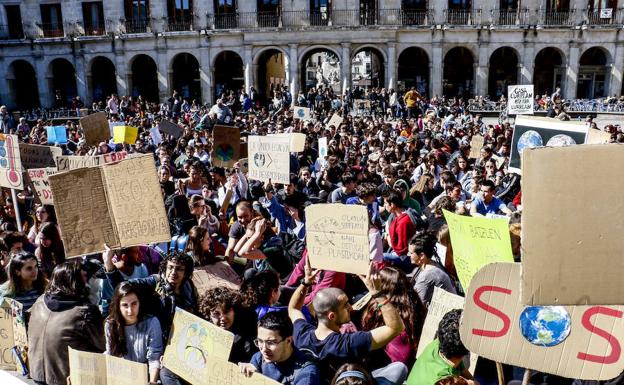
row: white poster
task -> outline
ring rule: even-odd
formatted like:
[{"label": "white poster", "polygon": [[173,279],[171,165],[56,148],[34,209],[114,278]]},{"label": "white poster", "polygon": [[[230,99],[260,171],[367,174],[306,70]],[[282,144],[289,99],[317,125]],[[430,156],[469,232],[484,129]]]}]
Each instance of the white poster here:
[{"label": "white poster", "polygon": [[527,114],[532,115],[534,112],[534,94],[533,85],[516,85],[512,86],[508,86],[508,114],[513,115],[518,115]]},{"label": "white poster", "polygon": [[328,144],[326,136],[318,139],[318,144],[319,156],[323,158],[327,156],[328,150]]}]

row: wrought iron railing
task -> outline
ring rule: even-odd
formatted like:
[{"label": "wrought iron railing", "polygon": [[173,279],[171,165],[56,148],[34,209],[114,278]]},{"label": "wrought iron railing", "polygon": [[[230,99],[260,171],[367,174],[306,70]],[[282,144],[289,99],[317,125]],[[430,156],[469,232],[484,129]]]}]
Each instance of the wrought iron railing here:
[{"label": "wrought iron railing", "polygon": [[191,19],[185,20],[176,20],[172,19],[168,20],[166,31],[169,32],[192,31],[194,30],[194,26],[192,21],[192,17]]},{"label": "wrought iron railing", "polygon": [[140,19],[136,20],[128,20],[124,22],[125,33],[127,34],[144,33],[151,32],[151,25],[150,20],[146,19]]},{"label": "wrought iron railing", "polygon": [[42,37],[47,38],[54,38],[63,37],[64,35],[64,28],[62,24],[60,23],[41,23],[40,25],[42,36]]},{"label": "wrought iron railing", "polygon": [[446,15],[445,19],[447,24],[454,25],[477,25],[481,24],[481,10],[479,9],[468,10],[468,9],[457,10],[453,9],[448,9],[444,11]]},{"label": "wrought iron railing", "polygon": [[551,11],[547,10],[542,12],[541,17],[540,24],[546,26],[570,26],[574,25],[574,18],[575,12],[574,8],[569,10],[559,11]]},{"label": "wrought iron railing", "polygon": [[616,9],[614,8],[612,9],[595,10],[589,9],[584,11],[586,18],[584,22],[589,25],[611,25],[622,24],[621,15],[623,14],[622,9]]},{"label": "wrought iron railing", "polygon": [[19,23],[20,28],[15,28],[17,27],[12,28],[8,25],[0,25],[0,40],[2,40],[23,39],[25,35],[24,34],[23,28]]}]

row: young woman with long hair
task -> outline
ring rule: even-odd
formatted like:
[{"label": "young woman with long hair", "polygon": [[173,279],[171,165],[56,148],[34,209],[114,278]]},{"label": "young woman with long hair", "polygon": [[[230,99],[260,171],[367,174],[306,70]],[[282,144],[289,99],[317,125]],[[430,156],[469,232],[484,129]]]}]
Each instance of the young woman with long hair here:
[{"label": "young woman with long hair", "polygon": [[64,262],[65,260],[65,253],[63,244],[57,225],[54,223],[48,222],[43,225],[37,236],[37,240],[40,244],[35,251],[35,255],[39,261],[41,270],[44,274],[46,278],[50,277],[54,267]]},{"label": "young woman with long hair", "polygon": [[[214,247],[216,242],[213,241],[207,229],[199,226],[193,226],[189,232],[189,238],[185,250],[186,253],[192,257],[196,266],[201,266],[210,265],[219,262],[219,259],[215,257]],[[220,244],[222,251],[223,253],[225,251]]]},{"label": "young woman with long hair", "polygon": [[28,233],[28,241],[36,246],[40,246],[37,242],[37,236],[40,230],[45,223],[49,222],[53,223],[57,223],[56,213],[53,205],[46,204],[37,206],[35,212],[35,218],[33,226],[30,229]]},{"label": "young woman with long hair", "polygon": [[0,286],[0,298],[4,297],[14,299],[23,305],[23,311],[28,311],[40,295],[44,292],[46,281],[43,274],[39,273],[37,263],[37,258],[31,253],[22,252],[12,256],[8,266],[8,281]]},{"label": "young woman with long hair", "polygon": [[110,306],[110,313],[105,322],[106,348],[106,354],[141,363],[147,363],[149,368],[149,385],[156,384],[159,378],[160,366],[160,358],[163,352],[162,332],[158,318],[151,316],[146,316],[141,305],[137,286],[131,282],[125,281],[116,287]]}]

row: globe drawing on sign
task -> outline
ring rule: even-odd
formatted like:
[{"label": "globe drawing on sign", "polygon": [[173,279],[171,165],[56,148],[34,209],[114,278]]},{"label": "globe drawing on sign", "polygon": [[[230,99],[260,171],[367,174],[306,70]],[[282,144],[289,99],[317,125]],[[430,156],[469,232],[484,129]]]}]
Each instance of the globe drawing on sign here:
[{"label": "globe drawing on sign", "polygon": [[305,114],[305,113],[303,109],[299,109],[298,108],[297,113],[298,118],[304,118]]},{"label": "globe drawing on sign", "polygon": [[233,159],[234,155],[234,149],[232,145],[230,144],[224,143],[219,145],[216,149],[216,158],[222,161],[228,161]]},{"label": "globe drawing on sign", "polygon": [[520,316],[519,324],[522,334],[526,340],[535,345],[549,347],[556,346],[565,340],[570,333],[571,325],[571,317],[565,308],[561,306],[529,306],[524,309]]},{"label": "globe drawing on sign", "polygon": [[253,161],[254,159],[254,163],[257,167],[261,167],[265,165],[266,159],[265,155],[261,153],[256,153],[254,156]]},{"label": "globe drawing on sign", "polygon": [[533,148],[543,146],[543,140],[539,133],[533,130],[528,130],[520,136],[517,145],[517,149],[520,154],[527,148]]},{"label": "globe drawing on sign", "polygon": [[555,147],[562,147],[566,146],[575,145],[577,144],[574,139],[567,135],[563,134],[558,134],[549,139],[546,145],[548,146]]}]

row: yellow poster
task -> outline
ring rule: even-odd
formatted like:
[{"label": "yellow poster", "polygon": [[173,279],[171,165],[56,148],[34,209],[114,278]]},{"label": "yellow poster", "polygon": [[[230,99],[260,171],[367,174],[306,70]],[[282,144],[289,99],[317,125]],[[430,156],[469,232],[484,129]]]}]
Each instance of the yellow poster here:
[{"label": "yellow poster", "polygon": [[461,216],[444,210],[450,233],[454,262],[461,285],[467,291],[473,276],[478,270],[489,263],[500,262],[514,262],[512,254],[508,220],[504,218],[492,218]]},{"label": "yellow poster", "polygon": [[228,360],[234,340],[233,334],[181,309],[176,308],[170,338],[165,350],[163,362],[166,367],[187,381],[194,384],[204,383],[210,372],[209,362],[214,359]]},{"label": "yellow poster", "polygon": [[138,133],[138,128],[130,126],[113,126],[113,137],[114,143],[118,144],[125,143],[130,144],[134,144],[136,140]]}]

